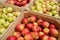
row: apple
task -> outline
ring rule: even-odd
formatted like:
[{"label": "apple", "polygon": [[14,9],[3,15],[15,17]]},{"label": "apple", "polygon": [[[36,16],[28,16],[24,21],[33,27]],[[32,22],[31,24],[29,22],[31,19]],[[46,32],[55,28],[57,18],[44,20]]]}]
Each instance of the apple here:
[{"label": "apple", "polygon": [[30,29],[24,28],[22,32],[22,35],[25,35],[31,32],[28,30]]},{"label": "apple", "polygon": [[6,20],[3,24],[5,28],[9,28],[8,27],[10,23],[7,21]]},{"label": "apple", "polygon": [[10,23],[14,21],[13,17],[8,17],[7,21],[11,22]]},{"label": "apple", "polygon": [[44,34],[45,36],[44,32],[39,32],[39,37],[43,36]]},{"label": "apple", "polygon": [[29,23],[25,26],[29,29],[33,29],[32,28],[34,25],[31,23]]},{"label": "apple", "polygon": [[54,37],[57,37],[58,35],[58,30],[56,29],[50,29],[50,35]]},{"label": "apple", "polygon": [[23,30],[25,25],[23,24],[17,24],[15,30],[19,32]]},{"label": "apple", "polygon": [[38,26],[33,26],[32,29],[32,31],[39,32],[43,29],[42,28]]},{"label": "apple", "polygon": [[2,18],[6,20],[8,16],[7,15],[3,13],[1,16]]},{"label": "apple", "polygon": [[24,38],[22,37],[18,37],[17,40],[24,40]]},{"label": "apple", "polygon": [[17,37],[13,36],[10,36],[6,39],[9,40],[17,40]]},{"label": "apple", "polygon": [[9,3],[10,4],[14,5],[16,3],[12,0],[10,0]]},{"label": "apple", "polygon": [[16,31],[13,33],[13,36],[20,37],[21,35],[21,33]]},{"label": "apple", "polygon": [[49,40],[58,40],[54,37],[49,37]]},{"label": "apple", "polygon": [[31,22],[35,22],[37,20],[36,17],[37,16],[31,16],[29,20]]},{"label": "apple", "polygon": [[37,22],[33,22],[34,27],[35,26],[38,26],[38,23]]},{"label": "apple", "polygon": [[42,23],[42,27],[47,28],[45,27],[49,27],[49,22],[45,21]]},{"label": "apple", "polygon": [[49,38],[49,36],[47,35],[43,35],[41,38],[41,40],[48,40]]},{"label": "apple", "polygon": [[27,3],[27,1],[22,1],[22,5],[25,6]]},{"label": "apple", "polygon": [[33,38],[31,34],[27,34],[24,36],[25,40],[33,40]]},{"label": "apple", "polygon": [[23,24],[27,24],[28,22],[28,18],[23,18],[22,22]]},{"label": "apple", "polygon": [[18,16],[22,13],[18,12],[13,12],[12,14],[15,16]]},{"label": "apple", "polygon": [[49,32],[50,32],[48,28],[44,28],[43,31],[45,34],[49,34]]},{"label": "apple", "polygon": [[1,24],[5,23],[5,19],[0,19],[0,24]]},{"label": "apple", "polygon": [[7,10],[7,12],[13,12],[13,8],[12,7],[8,7]]},{"label": "apple", "polygon": [[4,26],[0,24],[0,29],[4,27]]},{"label": "apple", "polygon": [[38,38],[39,40],[39,33],[37,32],[32,32],[32,34],[33,38],[37,40]]},{"label": "apple", "polygon": [[1,34],[7,29],[4,28],[0,28],[0,34]]},{"label": "apple", "polygon": [[5,8],[3,8],[3,13],[7,13],[7,9]]},{"label": "apple", "polygon": [[12,13],[8,13],[7,15],[8,17],[12,17],[14,15]]},{"label": "apple", "polygon": [[56,28],[57,27],[53,24],[50,24],[49,28],[52,29]]},{"label": "apple", "polygon": [[38,22],[38,25],[42,25],[43,20],[41,19],[40,19],[36,22]]}]

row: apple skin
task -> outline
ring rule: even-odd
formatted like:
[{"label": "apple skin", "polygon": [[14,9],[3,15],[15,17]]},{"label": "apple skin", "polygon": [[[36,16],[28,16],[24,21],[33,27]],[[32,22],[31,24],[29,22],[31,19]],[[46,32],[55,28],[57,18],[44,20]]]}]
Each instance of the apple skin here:
[{"label": "apple skin", "polygon": [[49,37],[49,40],[58,40],[54,37]]},{"label": "apple skin", "polygon": [[44,32],[39,32],[39,37],[41,38],[44,34],[45,36]]},{"label": "apple skin", "polygon": [[45,34],[49,34],[49,32],[50,32],[48,28],[44,28],[43,31]]},{"label": "apple skin", "polygon": [[21,33],[16,31],[16,32],[13,33],[14,36],[19,37],[21,36]]},{"label": "apple skin", "polygon": [[27,3],[27,1],[23,1],[22,4],[24,7]]},{"label": "apple skin", "polygon": [[51,29],[55,29],[57,27],[53,24],[50,24],[49,28]]},{"label": "apple skin", "polygon": [[40,19],[36,22],[38,22],[38,25],[42,25],[43,20],[41,19]]},{"label": "apple skin", "polygon": [[34,27],[35,26],[38,26],[38,23],[37,22],[33,22]]},{"label": "apple skin", "polygon": [[24,36],[25,40],[33,40],[33,38],[31,34],[27,34]]},{"label": "apple skin", "polygon": [[17,37],[13,36],[10,36],[6,39],[9,40],[17,40]]},{"label": "apple skin", "polygon": [[32,31],[37,32],[43,31],[42,30],[42,28],[38,26],[33,26],[32,29]]},{"label": "apple skin", "polygon": [[32,29],[33,26],[35,26],[31,23],[29,23],[26,25],[28,29]]},{"label": "apple skin", "polygon": [[22,35],[25,35],[30,33],[29,29],[25,28],[24,28],[22,32]]},{"label": "apple skin", "polygon": [[33,38],[37,40],[38,38],[39,40],[39,33],[37,32],[32,32],[32,34]]},{"label": "apple skin", "polygon": [[17,40],[24,40],[24,38],[22,37],[18,37]]},{"label": "apple skin", "polygon": [[29,19],[30,22],[35,22],[37,20],[36,17],[37,16],[31,16]]},{"label": "apple skin", "polygon": [[23,18],[22,22],[23,24],[27,24],[28,22],[28,18]]},{"label": "apple skin", "polygon": [[47,28],[45,27],[49,27],[49,23],[46,21],[45,20],[42,24],[42,27]]},{"label": "apple skin", "polygon": [[25,25],[23,24],[17,24],[16,28],[14,29],[19,32],[23,30]]},{"label": "apple skin", "polygon": [[49,36],[47,35],[43,35],[41,38],[41,40],[48,40],[49,38]]},{"label": "apple skin", "polygon": [[58,30],[56,29],[50,29],[50,35],[54,37],[57,37],[58,35]]}]

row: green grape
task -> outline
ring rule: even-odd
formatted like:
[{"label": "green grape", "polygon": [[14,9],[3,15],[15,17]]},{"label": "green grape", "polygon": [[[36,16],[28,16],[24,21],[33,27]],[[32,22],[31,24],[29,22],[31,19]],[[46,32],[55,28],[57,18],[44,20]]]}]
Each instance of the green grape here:
[{"label": "green grape", "polygon": [[5,8],[3,8],[3,13],[7,13],[7,9]]}]

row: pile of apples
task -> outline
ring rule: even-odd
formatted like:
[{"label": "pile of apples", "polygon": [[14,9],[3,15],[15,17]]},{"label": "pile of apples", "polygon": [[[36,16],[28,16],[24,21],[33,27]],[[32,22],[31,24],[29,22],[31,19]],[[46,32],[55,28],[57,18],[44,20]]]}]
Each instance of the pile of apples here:
[{"label": "pile of apples", "polygon": [[14,11],[12,7],[9,7],[5,8],[0,8],[0,37],[4,31],[8,28],[9,24],[13,22],[18,15],[20,15],[20,12],[18,12]]},{"label": "pile of apples", "polygon": [[30,1],[31,0],[7,0],[6,2],[10,4],[20,6],[20,7],[23,6],[27,5]]},{"label": "pile of apples", "polygon": [[58,30],[55,25],[44,20],[40,19],[35,16],[29,16],[31,17],[23,18],[21,23],[16,25],[15,31],[12,36],[10,36],[6,39],[9,40],[57,40],[58,34]]},{"label": "pile of apples", "polygon": [[59,3],[58,5],[57,1],[53,0],[36,0],[33,6],[30,7],[30,11],[31,10],[35,12],[38,12],[42,14],[48,14],[49,16],[53,16],[57,18],[59,18]]}]

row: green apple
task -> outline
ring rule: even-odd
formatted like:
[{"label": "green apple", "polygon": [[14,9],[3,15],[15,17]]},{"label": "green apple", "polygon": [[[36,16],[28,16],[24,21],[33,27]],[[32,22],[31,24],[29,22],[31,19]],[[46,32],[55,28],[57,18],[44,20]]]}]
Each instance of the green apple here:
[{"label": "green apple", "polygon": [[55,10],[51,11],[52,13],[52,15],[58,14],[59,13]]},{"label": "green apple", "polygon": [[33,6],[32,5],[31,10],[35,10],[35,6]]},{"label": "green apple", "polygon": [[2,18],[6,20],[8,16],[4,13],[0,16],[2,16]]},{"label": "green apple", "polygon": [[9,24],[8,20],[7,22],[6,20],[4,24],[3,22],[4,27],[7,28],[8,28]]},{"label": "green apple", "polygon": [[0,29],[4,27],[4,26],[0,24]]},{"label": "green apple", "polygon": [[12,13],[8,13],[7,15],[8,17],[12,17],[14,15]]},{"label": "green apple", "polygon": [[45,1],[43,0],[37,0],[41,3],[43,3]]},{"label": "green apple", "polygon": [[56,10],[57,9],[57,5],[53,5],[52,8],[52,10]]},{"label": "green apple", "polygon": [[10,23],[13,22],[14,18],[13,20],[13,17],[8,17],[8,19],[7,19]]},{"label": "green apple", "polygon": [[16,16],[13,16],[14,21],[16,18]]},{"label": "green apple", "polygon": [[0,13],[0,19],[2,14],[3,13]]},{"label": "green apple", "polygon": [[13,12],[12,14],[17,17],[18,16],[22,13],[18,12]]},{"label": "green apple", "polygon": [[5,21],[5,19],[0,19],[0,24],[3,24]]},{"label": "green apple", "polygon": [[7,10],[7,12],[13,12],[13,8],[12,7],[8,7]]},{"label": "green apple", "polygon": [[2,34],[6,29],[5,28],[1,28],[0,30],[0,34]]},{"label": "green apple", "polygon": [[59,14],[55,14],[54,16],[55,18],[59,18]]},{"label": "green apple", "polygon": [[3,8],[3,13],[7,13],[7,9],[5,8]]}]

